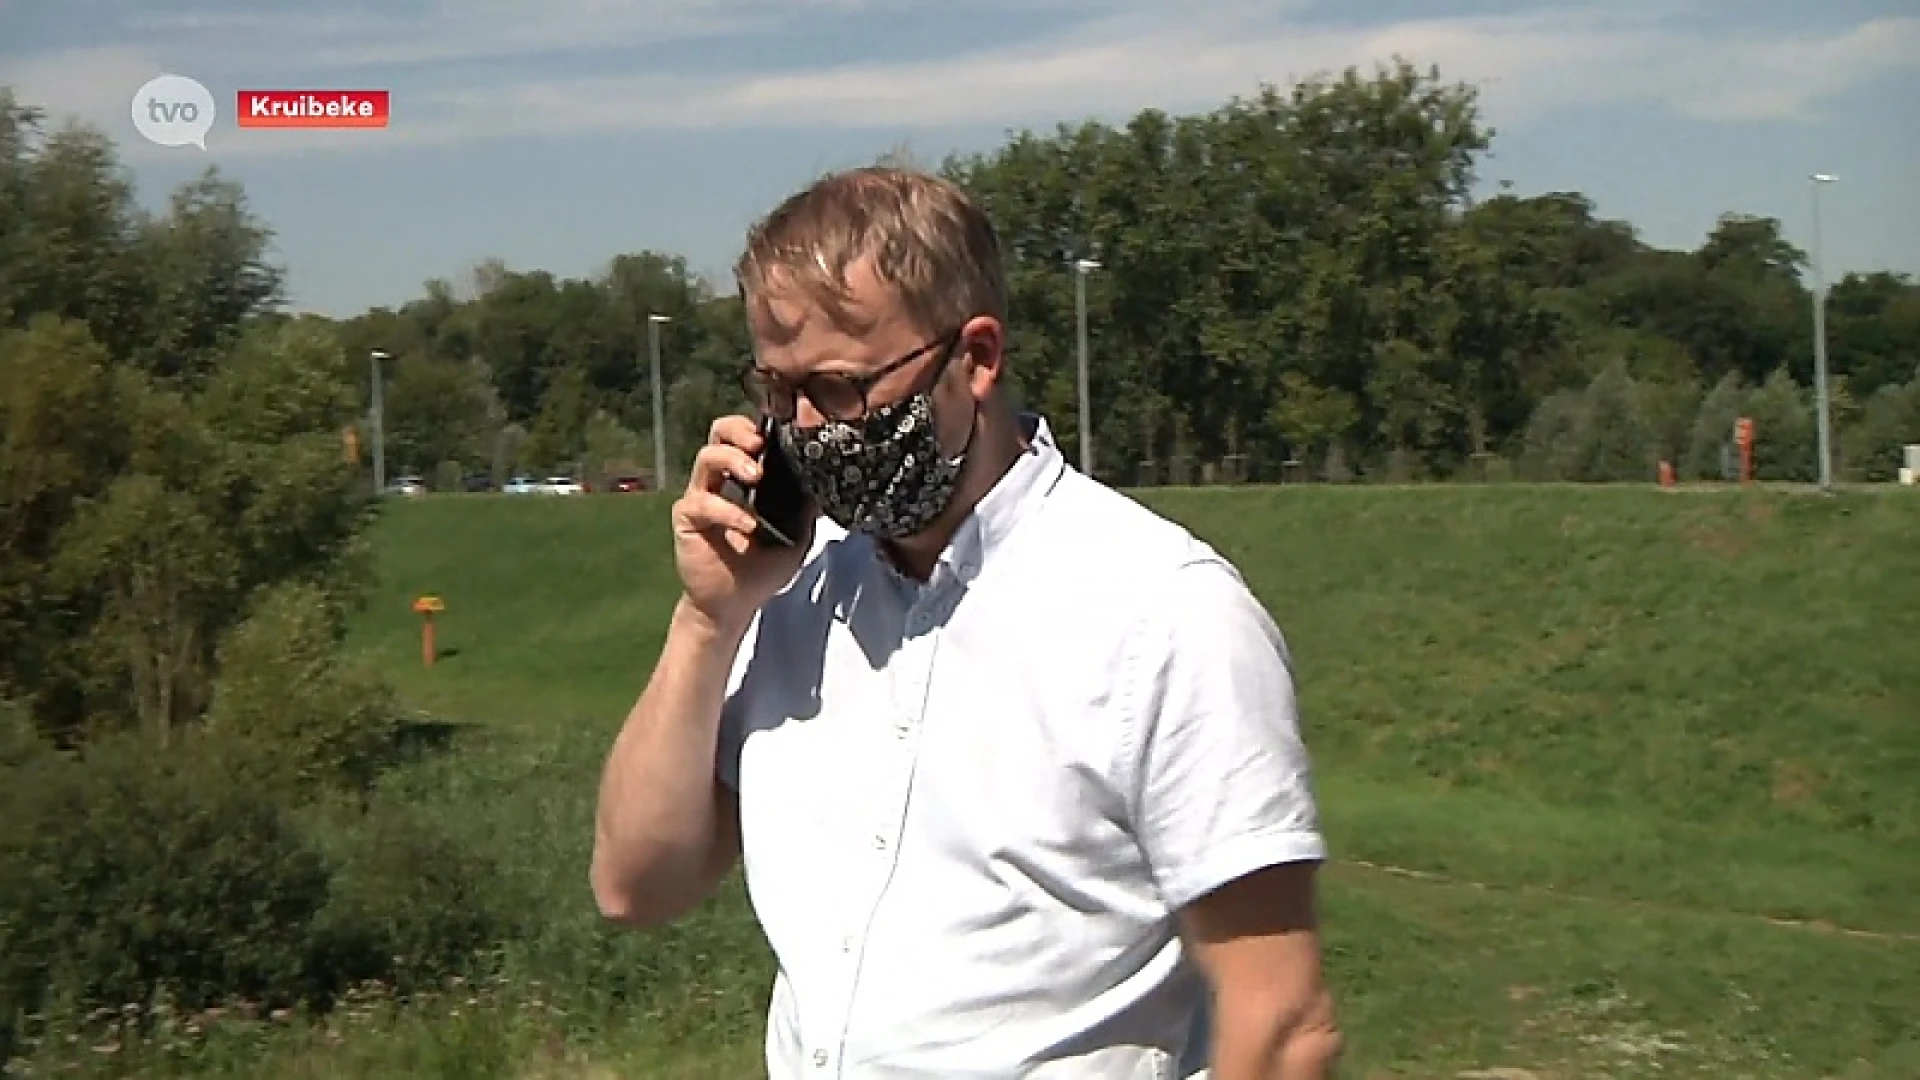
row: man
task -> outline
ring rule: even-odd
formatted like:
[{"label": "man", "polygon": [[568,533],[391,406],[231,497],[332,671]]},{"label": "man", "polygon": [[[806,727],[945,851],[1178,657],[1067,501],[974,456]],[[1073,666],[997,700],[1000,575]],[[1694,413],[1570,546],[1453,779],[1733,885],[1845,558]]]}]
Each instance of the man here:
[{"label": "man", "polygon": [[1043,424],[1025,422],[1004,389],[1007,303],[1000,251],[990,223],[956,186],[911,171],[868,169],[830,177],[788,200],[752,231],[737,270],[757,354],[748,379],[821,516],[799,547],[753,546],[754,518],[717,493],[726,476],[753,484],[762,440],[745,416],[717,420],[672,517],[683,590],[657,667],[616,741],[602,781],[591,880],[601,911],[624,924],[660,925],[698,905],[742,856],[752,904],[779,962],[765,1044],[771,1077],[1320,1078],[1340,1046],[1320,964],[1313,877],[1323,852],[1283,639],[1229,564],[1187,532],[1067,466]]}]

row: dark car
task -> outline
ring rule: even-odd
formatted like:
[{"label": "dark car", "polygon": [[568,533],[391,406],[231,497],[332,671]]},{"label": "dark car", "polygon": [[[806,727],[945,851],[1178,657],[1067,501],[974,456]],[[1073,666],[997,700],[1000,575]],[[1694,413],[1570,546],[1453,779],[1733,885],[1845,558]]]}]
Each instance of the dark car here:
[{"label": "dark car", "polygon": [[646,477],[639,475],[624,475],[615,477],[610,481],[609,490],[614,492],[625,493],[638,493],[650,490],[651,486]]}]

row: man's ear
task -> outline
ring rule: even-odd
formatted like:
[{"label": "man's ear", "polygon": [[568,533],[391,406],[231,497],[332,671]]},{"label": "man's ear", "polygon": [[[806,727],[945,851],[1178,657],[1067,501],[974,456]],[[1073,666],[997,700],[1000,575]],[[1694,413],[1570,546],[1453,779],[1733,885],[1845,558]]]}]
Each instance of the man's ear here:
[{"label": "man's ear", "polygon": [[967,377],[972,394],[976,400],[986,400],[1002,377],[1005,357],[1005,332],[1002,323],[989,316],[979,316],[967,323],[964,329],[961,347],[967,364]]}]

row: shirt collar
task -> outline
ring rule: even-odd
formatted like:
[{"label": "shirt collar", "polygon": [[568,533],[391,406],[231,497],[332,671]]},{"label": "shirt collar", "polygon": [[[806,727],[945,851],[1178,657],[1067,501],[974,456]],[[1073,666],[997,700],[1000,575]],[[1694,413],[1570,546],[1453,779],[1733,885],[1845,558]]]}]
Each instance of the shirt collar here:
[{"label": "shirt collar", "polygon": [[1064,470],[1065,461],[1044,418],[1034,413],[1019,417],[1027,446],[991,490],[977,504],[961,524],[939,560],[964,584],[978,575],[983,562],[999,548],[1030,509],[1050,492]]}]

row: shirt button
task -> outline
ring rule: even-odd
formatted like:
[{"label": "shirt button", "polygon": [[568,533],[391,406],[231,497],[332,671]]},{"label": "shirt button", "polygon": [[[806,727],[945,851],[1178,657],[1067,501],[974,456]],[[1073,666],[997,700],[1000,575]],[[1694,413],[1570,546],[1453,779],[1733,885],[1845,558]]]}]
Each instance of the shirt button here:
[{"label": "shirt button", "polygon": [[885,851],[888,845],[887,839],[883,836],[877,834],[873,839],[873,845],[876,850]]},{"label": "shirt button", "polygon": [[823,1067],[827,1065],[829,1058],[829,1054],[823,1049],[814,1051],[812,1058],[812,1062],[817,1067]]}]

